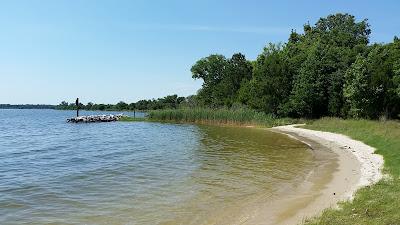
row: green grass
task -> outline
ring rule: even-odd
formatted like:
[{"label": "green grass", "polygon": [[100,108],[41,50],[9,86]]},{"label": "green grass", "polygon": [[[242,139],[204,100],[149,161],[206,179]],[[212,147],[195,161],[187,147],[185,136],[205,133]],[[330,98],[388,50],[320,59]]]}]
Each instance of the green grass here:
[{"label": "green grass", "polygon": [[390,121],[383,122],[379,121],[359,120],[345,120],[333,118],[323,118],[323,119],[312,121],[306,128],[326,131],[344,134],[361,141],[377,149],[376,153],[383,155],[385,161],[384,172],[389,175],[389,178],[382,180],[376,184],[369,187],[362,188],[357,192],[353,201],[349,202],[340,203],[340,209],[331,209],[325,210],[321,216],[305,223],[306,224],[353,224],[361,225],[365,224],[378,225],[400,224],[400,122]]},{"label": "green grass", "polygon": [[155,121],[166,121],[175,122],[196,123],[209,124],[232,125],[249,125],[270,127],[275,126],[296,123],[300,121],[296,119],[284,118],[276,118],[270,115],[253,110],[242,108],[233,110],[231,109],[221,109],[199,108],[182,108],[180,109],[175,109],[155,110],[149,112],[149,119]]}]

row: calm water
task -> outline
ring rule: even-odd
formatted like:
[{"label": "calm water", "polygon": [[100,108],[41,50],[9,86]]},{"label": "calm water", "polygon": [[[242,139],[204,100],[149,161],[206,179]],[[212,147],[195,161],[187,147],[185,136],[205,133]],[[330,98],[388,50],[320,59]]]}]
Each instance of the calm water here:
[{"label": "calm water", "polygon": [[[88,124],[65,124],[65,119],[75,114],[71,111],[37,110],[0,110],[0,224],[152,224],[213,224],[225,217],[233,218],[243,213],[242,206],[274,198],[284,189],[290,190],[307,175],[313,166],[313,154],[304,145],[285,136],[259,129],[226,127],[166,124],[141,122],[129,123],[123,122]],[[85,112],[91,114],[96,112]]]}]

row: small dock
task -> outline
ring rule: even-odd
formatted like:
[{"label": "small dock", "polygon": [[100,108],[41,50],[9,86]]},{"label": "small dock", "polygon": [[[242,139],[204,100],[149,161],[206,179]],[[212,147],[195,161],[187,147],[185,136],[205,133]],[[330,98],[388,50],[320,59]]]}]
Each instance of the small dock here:
[{"label": "small dock", "polygon": [[123,117],[123,114],[120,114],[116,115],[97,115],[79,116],[67,119],[67,122],[70,123],[85,123],[104,122],[112,122],[117,121]]}]

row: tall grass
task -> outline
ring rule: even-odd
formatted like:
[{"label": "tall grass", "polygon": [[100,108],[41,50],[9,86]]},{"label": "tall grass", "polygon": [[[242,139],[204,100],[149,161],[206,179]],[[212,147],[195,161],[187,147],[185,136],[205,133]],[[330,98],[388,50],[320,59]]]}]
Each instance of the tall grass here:
[{"label": "tall grass", "polygon": [[150,120],[164,121],[179,122],[196,123],[215,124],[238,125],[251,125],[264,126],[268,127],[289,124],[295,123],[299,121],[295,119],[285,118],[277,118],[271,115],[245,108],[231,109],[227,109],[223,108],[219,109],[201,108],[181,108],[179,109],[174,109],[156,110],[148,112],[148,116]]}]

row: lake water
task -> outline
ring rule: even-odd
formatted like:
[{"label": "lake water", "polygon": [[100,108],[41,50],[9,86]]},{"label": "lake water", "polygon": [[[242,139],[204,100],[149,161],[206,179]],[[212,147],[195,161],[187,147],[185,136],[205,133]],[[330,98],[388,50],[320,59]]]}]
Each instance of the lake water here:
[{"label": "lake water", "polygon": [[[158,224],[218,224],[222,221],[240,219],[245,214],[251,214],[255,204],[277,198],[283,192],[293,190],[306,177],[315,165],[312,151],[304,144],[286,136],[260,129],[142,122],[123,122],[80,124],[67,124],[64,119],[74,116],[75,112],[71,111],[39,110],[0,110],[0,224],[133,224],[147,225]],[[94,114],[100,112],[83,112],[87,114]]]}]

